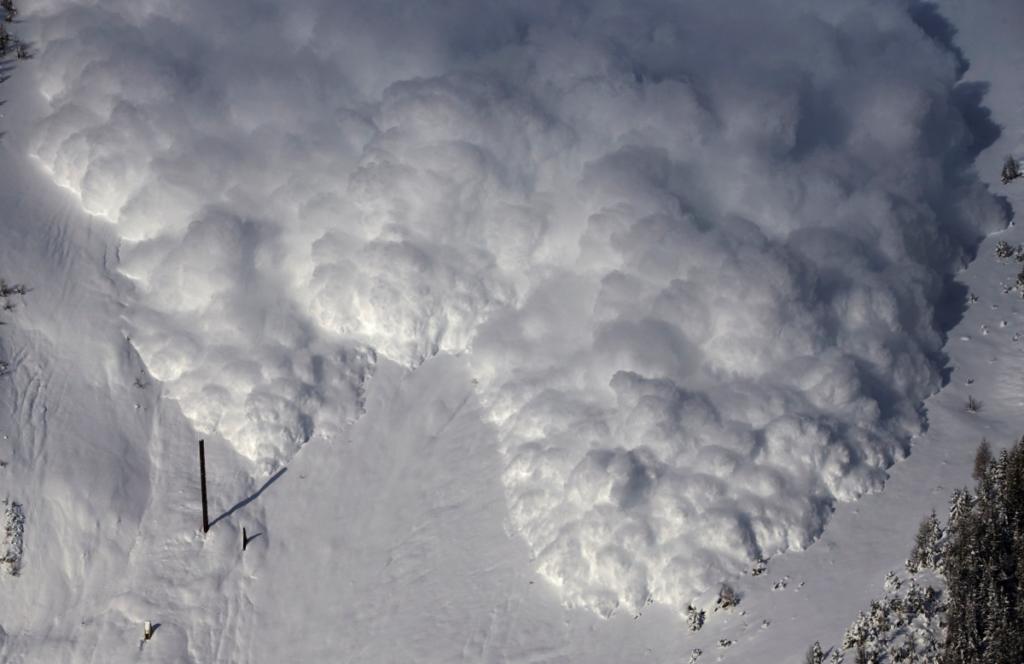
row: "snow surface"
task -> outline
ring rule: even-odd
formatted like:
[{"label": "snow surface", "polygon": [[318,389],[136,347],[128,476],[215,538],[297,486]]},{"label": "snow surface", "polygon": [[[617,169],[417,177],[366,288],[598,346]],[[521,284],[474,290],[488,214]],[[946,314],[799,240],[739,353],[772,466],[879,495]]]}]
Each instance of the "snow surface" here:
[{"label": "snow surface", "polygon": [[[969,476],[969,460],[982,434],[998,446],[1019,435],[1021,299],[1001,289],[1018,268],[991,259],[992,237],[961,279],[978,297],[944,345],[928,324],[934,307],[957,314],[959,302],[936,302],[943,275],[970,257],[977,233],[997,228],[1002,214],[966,169],[975,151],[959,117],[964,111],[980,145],[979,172],[992,184],[1004,154],[1021,151],[1021,54],[991,48],[1013,42],[1014,2],[914,6],[919,22],[940,38],[943,14],[956,24],[960,60],[922,35],[899,6],[820,10],[793,32],[787,11],[731,20],[688,6],[675,16],[659,5],[623,18],[612,5],[577,16],[572,30],[540,8],[495,13],[471,33],[480,14],[462,6],[438,16],[297,2],[273,32],[273,14],[238,25],[239,3],[224,2],[214,16],[186,3],[40,3],[19,26],[41,49],[7,84],[0,194],[5,235],[2,277],[31,287],[0,333],[12,374],[3,384],[3,493],[26,507],[22,575],[0,578],[0,659],[13,662],[178,661],[526,662],[683,661],[699,646],[708,661],[798,662],[810,641],[832,642],[905,557],[917,522]],[[845,103],[817,111],[844,120],[849,133],[797,153],[807,94]],[[738,611],[711,613],[713,583],[759,556],[809,545],[808,551],[776,554],[764,575],[733,580],[743,597]],[[195,432],[207,435],[214,527],[205,538],[198,530]],[[706,43],[712,26],[721,40],[779,60],[724,58]],[[678,613],[693,599],[710,609],[705,630],[691,635]],[[923,423],[907,460],[890,468],[884,491],[830,508],[874,489]],[[405,46],[382,57],[370,39],[386,28]],[[917,413],[918,402],[940,384],[941,351],[949,356],[950,383]],[[704,27],[682,37],[644,30],[655,24]],[[695,82],[678,83],[666,55],[678,56]],[[963,412],[968,392],[983,401],[981,414]],[[140,644],[143,620],[159,624],[152,641]],[[966,57],[968,86],[953,87]],[[784,125],[759,122],[766,106]],[[531,40],[512,29],[534,21]],[[979,99],[1004,131],[995,135]],[[240,552],[241,527],[256,538]],[[1022,242],[1016,227],[998,237]]]}]

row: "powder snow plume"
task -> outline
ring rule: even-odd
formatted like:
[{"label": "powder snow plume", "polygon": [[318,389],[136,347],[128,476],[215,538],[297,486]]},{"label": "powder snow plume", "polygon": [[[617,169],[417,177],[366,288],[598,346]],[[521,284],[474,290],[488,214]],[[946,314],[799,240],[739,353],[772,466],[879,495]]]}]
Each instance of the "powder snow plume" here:
[{"label": "powder snow plume", "polygon": [[279,464],[314,435],[329,438],[355,417],[378,356],[413,368],[439,353],[466,354],[501,440],[510,521],[566,603],[607,614],[653,601],[678,607],[760,556],[807,546],[821,532],[833,505],[877,489],[923,425],[918,404],[940,385],[942,334],[935,321],[945,282],[969,259],[981,236],[1005,225],[1006,213],[969,169],[974,142],[957,84],[962,63],[914,22],[911,4],[842,1],[715,3],[657,1],[416,3],[108,0],[102,3],[39,0],[27,19],[38,26],[38,85],[49,106],[34,136],[33,152],[57,182],[77,192],[86,209],[111,221],[122,237],[121,269],[138,288],[126,317],[134,344],[200,432],[219,434],[256,462]]}]

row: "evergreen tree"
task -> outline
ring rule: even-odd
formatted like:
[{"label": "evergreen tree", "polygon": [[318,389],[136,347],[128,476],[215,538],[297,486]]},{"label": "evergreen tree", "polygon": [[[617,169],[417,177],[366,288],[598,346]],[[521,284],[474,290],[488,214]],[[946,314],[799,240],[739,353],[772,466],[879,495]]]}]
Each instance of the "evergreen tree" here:
[{"label": "evergreen tree", "polygon": [[946,550],[947,608],[946,650],[943,659],[944,664],[1019,664],[1024,661],[1024,571],[1024,440],[993,458],[989,450],[987,460],[980,447],[976,467],[976,488],[973,496],[964,491],[955,492],[952,500]]},{"label": "evergreen tree", "polygon": [[979,446],[975,457],[974,466],[974,470],[972,475],[975,480],[980,480],[984,475],[989,465],[992,461],[992,454],[990,445],[987,440],[983,438]]},{"label": "evergreen tree", "polygon": [[910,558],[906,562],[907,570],[911,573],[916,573],[922,569],[931,568],[936,570],[940,566],[942,557],[941,552],[942,545],[941,540],[943,533],[935,513],[933,510],[929,517],[923,520],[920,524]]},{"label": "evergreen tree", "polygon": [[1019,165],[1013,157],[1007,157],[1001,171],[1001,179],[1003,184],[1006,184],[1022,175]]},{"label": "evergreen tree", "polygon": [[820,642],[816,641],[807,652],[805,659],[805,664],[822,664],[824,657],[824,655],[821,649]]}]

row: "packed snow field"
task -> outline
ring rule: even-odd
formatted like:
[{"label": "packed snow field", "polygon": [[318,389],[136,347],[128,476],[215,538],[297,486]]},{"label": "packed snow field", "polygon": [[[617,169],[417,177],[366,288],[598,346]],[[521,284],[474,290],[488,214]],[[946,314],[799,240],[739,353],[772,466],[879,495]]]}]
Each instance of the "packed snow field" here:
[{"label": "packed snow field", "polygon": [[[290,2],[35,1],[17,25],[34,49],[4,86],[2,277],[30,287],[3,320],[3,497],[24,506],[20,575],[0,577],[0,660],[16,662],[410,662],[684,661],[695,646],[721,661],[795,662],[814,638],[831,643],[907,552],[914,524],[970,474],[966,462],[982,433],[999,442],[1018,435],[1021,301],[1000,287],[1015,276],[987,256],[1015,204],[990,192],[1003,154],[1022,151],[1020,48],[997,60],[985,43],[993,33],[1011,43],[1014,3],[994,0],[971,12],[957,3],[770,2],[725,8],[697,2]],[[722,580],[740,588],[743,610],[711,614],[702,633],[689,634],[682,616],[689,604],[709,607]],[[208,440],[214,525],[205,538],[199,530],[195,442]],[[980,252],[961,280],[981,298],[970,308],[953,278]],[[963,413],[967,377],[984,412]],[[770,558],[767,575],[741,577],[760,558]],[[140,643],[142,620],[159,623],[152,640]],[[256,538],[240,552],[240,528]]]}]

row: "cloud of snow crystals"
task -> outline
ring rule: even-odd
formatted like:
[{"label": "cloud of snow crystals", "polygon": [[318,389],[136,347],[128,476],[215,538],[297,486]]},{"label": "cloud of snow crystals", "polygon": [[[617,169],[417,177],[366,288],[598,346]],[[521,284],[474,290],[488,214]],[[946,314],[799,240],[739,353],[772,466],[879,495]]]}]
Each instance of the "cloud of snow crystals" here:
[{"label": "cloud of snow crystals", "polygon": [[900,3],[798,2],[410,2],[111,0],[100,3],[39,0],[30,19],[39,26],[37,72],[50,112],[39,124],[32,150],[58,182],[80,193],[84,207],[113,221],[122,237],[121,268],[138,286],[138,302],[127,315],[143,358],[200,429],[219,432],[254,459],[281,459],[304,440],[350,420],[375,354],[412,366],[437,353],[467,353],[501,438],[510,519],[566,602],[605,613],[653,600],[678,607],[754,558],[808,545],[821,531],[833,504],[875,489],[921,427],[918,403],[937,388],[941,338],[932,321],[945,278],[961,266],[980,236],[1002,226],[1005,214],[967,168],[972,139],[956,101],[957,61],[918,28]]}]

